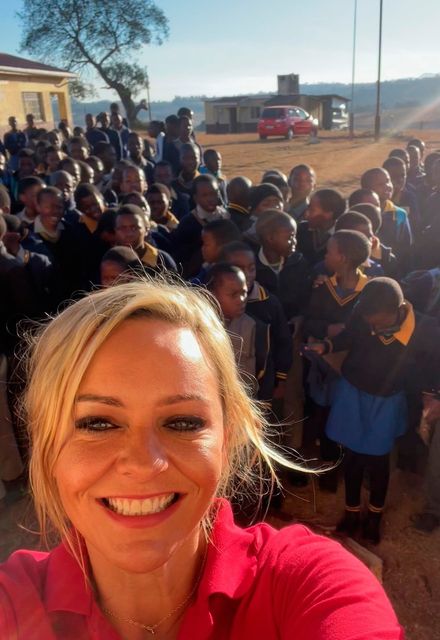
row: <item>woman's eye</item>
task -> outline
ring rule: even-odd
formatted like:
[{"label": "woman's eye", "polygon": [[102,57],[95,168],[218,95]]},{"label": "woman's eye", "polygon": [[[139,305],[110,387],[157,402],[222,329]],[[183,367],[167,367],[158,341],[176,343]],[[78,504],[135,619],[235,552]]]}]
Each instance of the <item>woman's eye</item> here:
[{"label": "woman's eye", "polygon": [[201,418],[195,417],[178,417],[167,421],[164,425],[168,428],[177,431],[194,431],[202,429],[205,425],[205,421]]},{"label": "woman's eye", "polygon": [[101,432],[106,431],[117,428],[113,423],[108,420],[104,418],[96,417],[87,417],[79,419],[75,422],[75,428],[86,431]]}]

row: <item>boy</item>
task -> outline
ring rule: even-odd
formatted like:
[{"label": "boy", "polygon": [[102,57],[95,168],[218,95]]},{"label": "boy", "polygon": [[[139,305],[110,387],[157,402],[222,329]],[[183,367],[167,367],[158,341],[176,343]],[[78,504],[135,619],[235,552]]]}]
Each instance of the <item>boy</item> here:
[{"label": "boy", "polygon": [[217,260],[236,266],[245,274],[248,293],[246,301],[246,313],[262,322],[270,327],[273,352],[275,379],[274,399],[280,400],[284,399],[287,375],[292,363],[292,341],[288,324],[281,305],[277,297],[267,291],[256,279],[256,261],[254,253],[246,243],[235,241],[223,246]]},{"label": "boy", "polygon": [[170,209],[171,195],[169,189],[164,184],[154,183],[148,188],[147,195],[147,200],[151,213],[151,218],[154,222],[167,230],[168,233],[176,229],[179,223],[178,219],[173,214]]},{"label": "boy", "polygon": [[421,229],[421,218],[416,196],[414,191],[407,188],[407,168],[405,162],[401,159],[397,157],[389,157],[383,164],[383,168],[388,171],[393,187],[392,201],[398,206],[404,209],[407,213],[409,222],[413,235],[419,233]]},{"label": "boy", "polygon": [[382,223],[382,215],[379,207],[372,204],[362,203],[351,206],[350,211],[358,212],[366,216],[369,220],[371,224],[373,233],[373,238],[370,257],[383,268],[383,275],[393,278],[398,279],[399,273],[399,266],[396,257],[390,248],[381,243],[378,233]]},{"label": "boy", "polygon": [[369,472],[370,496],[366,520],[363,525],[363,536],[375,544],[380,543],[380,525],[389,481],[389,457],[396,438],[406,431],[407,409],[405,392],[421,394],[424,389],[438,388],[440,361],[440,331],[435,319],[415,314],[410,304],[405,301],[399,284],[390,278],[378,278],[369,282],[360,294],[355,312],[351,317],[346,330],[321,344],[308,346],[317,353],[323,354],[333,351],[349,350],[342,366],[342,375],[336,388],[326,429],[328,437],[345,446],[345,483],[346,505],[345,515],[338,525],[338,530],[353,535],[360,523],[361,501],[361,488],[365,471]]},{"label": "boy", "polygon": [[62,193],[54,187],[47,187],[40,190],[36,197],[38,215],[35,220],[33,230],[23,242],[23,248],[33,252],[40,253],[48,257],[54,268],[56,282],[54,288],[54,296],[59,304],[70,298],[75,290],[81,285],[78,269],[78,255],[70,225],[62,221],[64,210],[64,203]]},{"label": "boy", "polygon": [[193,147],[191,144],[183,144],[180,149],[180,164],[181,170],[177,178],[172,183],[174,190],[178,193],[182,193],[186,195],[190,198],[190,207],[194,207],[196,202],[192,199],[193,191],[193,184],[195,180],[200,174],[198,170],[198,167],[200,163],[200,155],[198,149]]},{"label": "boy", "polygon": [[74,179],[71,174],[63,170],[58,170],[51,174],[50,179],[50,186],[56,187],[58,189],[62,192],[64,201],[64,207],[65,213],[69,213],[75,210],[75,202],[73,197],[74,187]]},{"label": "boy", "polygon": [[76,161],[86,161],[90,153],[89,147],[86,139],[78,136],[70,139],[67,146],[68,150],[68,155]]},{"label": "boy", "polygon": [[407,214],[405,210],[395,205],[391,199],[393,191],[393,186],[388,173],[385,169],[379,168],[374,168],[365,172],[361,178],[361,184],[362,188],[372,189],[378,196],[380,201],[382,216],[382,224],[379,232],[379,236],[382,242],[387,246],[391,247],[399,262],[400,269],[404,274],[408,272],[411,258],[411,251],[413,240]]},{"label": "boy", "polygon": [[115,228],[115,241],[116,245],[129,246],[136,252],[145,268],[146,272],[152,275],[169,270],[176,271],[176,267],[175,263],[169,254],[158,249],[146,241],[146,237],[149,230],[147,227],[145,216],[142,210],[135,205],[123,205],[116,211]]},{"label": "boy", "polygon": [[195,178],[193,186],[192,197],[195,203],[195,208],[181,220],[178,227],[173,233],[173,239],[174,253],[178,261],[182,263],[184,278],[194,278],[199,272],[203,262],[201,253],[202,237],[202,229],[209,221],[228,218],[226,210],[219,206],[219,194],[217,181],[212,176],[204,175]]},{"label": "boy", "polygon": [[207,149],[203,154],[203,164],[200,168],[200,174],[208,174],[214,176],[218,182],[222,202],[226,207],[227,201],[227,182],[226,178],[222,172],[222,157],[220,153],[214,149]]},{"label": "boy", "polygon": [[227,183],[227,199],[229,204],[227,209],[231,220],[238,228],[242,232],[248,230],[252,225],[252,220],[250,214],[250,191],[253,183],[247,177],[241,176],[237,176]]},{"label": "boy", "polygon": [[219,261],[219,257],[224,246],[230,243],[241,239],[241,234],[235,225],[230,220],[222,219],[218,219],[207,223],[202,230],[202,243],[201,250],[203,262],[201,270],[194,280],[198,282],[204,282],[207,272],[211,265]]},{"label": "boy", "polygon": [[38,194],[45,186],[43,180],[35,176],[30,176],[19,181],[17,191],[18,201],[23,205],[23,209],[16,214],[19,220],[29,226],[32,226],[38,214],[37,209],[37,204],[36,199]]},{"label": "boy", "polygon": [[297,222],[303,220],[310,203],[310,198],[316,186],[316,174],[312,167],[303,164],[293,167],[289,175],[289,184],[291,191],[291,196],[288,204],[287,211]]},{"label": "boy", "polygon": [[335,223],[338,218],[346,209],[346,204],[344,199],[337,191],[330,189],[321,189],[313,194],[303,220],[298,226],[298,249],[311,267],[322,260],[326,252],[327,242],[332,235]]},{"label": "boy", "polygon": [[370,189],[361,188],[356,190],[350,194],[348,201],[348,205],[350,210],[356,205],[361,204],[370,204],[376,207],[380,210],[380,202],[379,198],[375,192]]},{"label": "boy", "polygon": [[153,180],[154,164],[143,156],[144,146],[144,140],[135,132],[130,132],[127,139],[127,156],[130,161],[144,172],[145,181],[152,184]]},{"label": "boy", "polygon": [[184,216],[190,212],[190,196],[175,191],[172,185],[173,179],[173,172],[171,164],[168,162],[163,160],[156,164],[154,170],[154,183],[160,183],[165,185],[170,191],[171,199],[170,210],[175,215],[178,220],[181,220]]},{"label": "boy", "polygon": [[295,251],[296,245],[296,223],[288,214],[275,210],[269,210],[259,216],[256,226],[256,233],[261,245],[256,258],[256,277],[259,283],[279,299],[288,320],[301,314],[307,303],[310,292],[311,284],[310,270],[301,253]]},{"label": "boy", "polygon": [[120,195],[122,195],[136,191],[142,194],[146,191],[146,185],[145,176],[143,171],[140,167],[132,165],[126,165],[122,170],[122,178],[120,186]]},{"label": "boy", "polygon": [[223,314],[225,325],[230,337],[238,367],[243,376],[245,384],[254,383],[256,398],[271,404],[273,389],[273,369],[271,353],[270,334],[267,326],[258,320],[252,318],[245,313],[247,294],[248,294],[245,275],[240,269],[229,264],[219,263],[211,267],[207,275],[207,288],[217,300]]}]

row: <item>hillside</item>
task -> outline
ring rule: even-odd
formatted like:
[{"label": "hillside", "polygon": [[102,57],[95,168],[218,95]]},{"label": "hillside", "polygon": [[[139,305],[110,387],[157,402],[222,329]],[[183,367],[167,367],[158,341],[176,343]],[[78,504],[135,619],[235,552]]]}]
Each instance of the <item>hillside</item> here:
[{"label": "hillside", "polygon": [[[430,129],[440,127],[440,116],[437,112],[440,101],[440,75],[425,74],[418,78],[401,79],[383,82],[381,89],[381,104],[384,111],[384,128],[397,129],[396,122],[400,122],[400,116],[396,118],[396,113],[405,113],[404,117],[405,127],[411,126],[418,127],[420,122],[429,122]],[[176,113],[179,107],[186,106],[192,108],[195,114],[196,126],[204,120],[204,106],[203,101],[207,96],[177,96],[171,101],[152,101],[151,106],[153,119],[163,120],[169,114]],[[355,113],[362,115],[362,122],[368,123],[361,126],[361,128],[371,128],[369,120],[375,109],[376,95],[376,83],[361,83],[356,85],[354,95]],[[351,85],[340,83],[326,83],[310,84],[304,83],[299,87],[302,93],[314,95],[335,93],[350,98],[351,94]],[[83,125],[85,114],[89,112],[96,114],[100,111],[107,109],[110,101],[84,102],[72,100],[74,124]],[[148,112],[141,112],[140,120],[148,121]]]}]

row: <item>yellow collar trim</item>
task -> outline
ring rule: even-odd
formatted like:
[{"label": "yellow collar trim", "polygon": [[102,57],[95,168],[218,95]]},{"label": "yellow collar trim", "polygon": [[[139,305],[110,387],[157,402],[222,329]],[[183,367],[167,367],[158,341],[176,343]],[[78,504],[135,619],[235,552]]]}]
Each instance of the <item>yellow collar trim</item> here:
[{"label": "yellow collar trim", "polygon": [[159,252],[156,247],[155,247],[147,243],[145,245],[145,250],[143,256],[139,259],[141,259],[142,264],[151,267],[156,267],[158,262],[158,258]]},{"label": "yellow collar trim", "polygon": [[401,326],[399,331],[398,331],[388,338],[386,338],[383,336],[378,336],[381,341],[386,345],[391,344],[395,340],[399,341],[402,345],[407,346],[413,334],[415,327],[415,316],[413,308],[411,304],[407,301],[405,301],[405,306],[407,307],[408,311],[405,319]]},{"label": "yellow collar trim", "polygon": [[341,298],[336,291],[337,281],[335,274],[325,281],[325,282],[330,292],[339,305],[342,306],[352,301],[362,290],[365,286],[369,280],[369,277],[364,274],[357,268],[358,281],[355,288],[353,292],[344,298]]},{"label": "yellow collar trim", "polygon": [[84,224],[90,233],[94,233],[96,230],[98,223],[97,221],[89,217],[82,214],[79,221],[80,223]]}]

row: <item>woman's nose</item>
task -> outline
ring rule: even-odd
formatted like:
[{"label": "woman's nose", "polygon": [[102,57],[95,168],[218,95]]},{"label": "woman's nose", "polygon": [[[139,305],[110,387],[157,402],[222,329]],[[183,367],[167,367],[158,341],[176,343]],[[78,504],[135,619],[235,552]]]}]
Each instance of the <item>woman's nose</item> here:
[{"label": "woman's nose", "polygon": [[165,471],[168,467],[168,461],[166,449],[160,440],[160,437],[155,433],[146,433],[144,430],[143,433],[135,436],[128,436],[127,442],[118,459],[118,471],[124,475],[128,475],[142,479],[147,479]]}]

